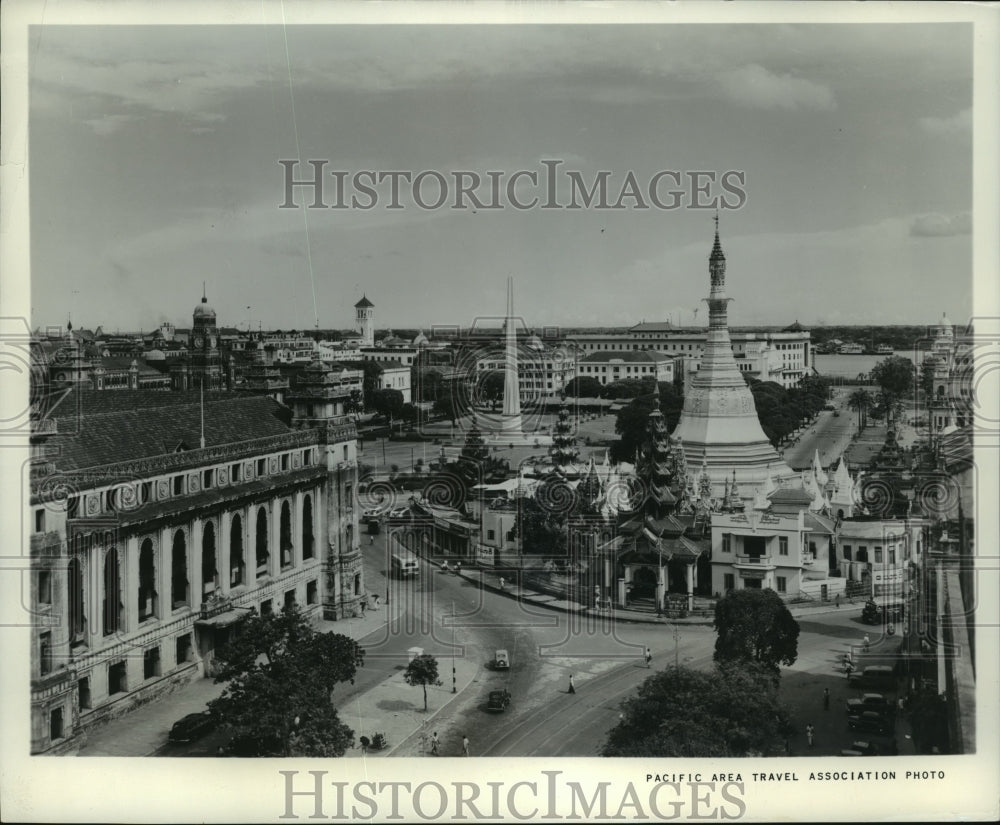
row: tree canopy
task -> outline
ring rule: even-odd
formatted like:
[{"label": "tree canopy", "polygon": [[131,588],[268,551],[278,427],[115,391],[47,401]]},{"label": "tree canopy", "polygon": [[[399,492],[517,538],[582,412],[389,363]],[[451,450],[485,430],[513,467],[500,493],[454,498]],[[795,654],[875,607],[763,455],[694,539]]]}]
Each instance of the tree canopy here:
[{"label": "tree canopy", "polygon": [[380,389],[375,391],[371,397],[371,406],[373,410],[389,419],[396,419],[401,417],[405,403],[403,394],[400,390],[392,389]]},{"label": "tree canopy", "polygon": [[565,394],[569,397],[596,398],[601,397],[603,386],[599,380],[590,376],[577,376],[570,380],[565,387]]},{"label": "tree canopy", "polygon": [[703,758],[775,755],[783,751],[783,741],[790,731],[789,714],[779,700],[778,683],[769,669],[762,665],[717,664],[713,670],[706,672],[683,667],[669,669],[646,678],[635,696],[622,703],[622,720],[610,732],[602,751],[603,756]]},{"label": "tree canopy", "polygon": [[[647,384],[648,393],[637,398],[617,413],[616,430],[620,439],[613,443],[610,451],[612,460],[619,461],[634,461],[636,451],[645,439],[648,416],[656,405],[655,396],[651,393],[652,386]],[[684,397],[680,390],[672,383],[661,381],[658,385],[659,408],[664,417],[668,431],[672,431],[676,426],[683,408]]]},{"label": "tree canopy", "polygon": [[714,658],[716,662],[752,662],[762,664],[777,674],[780,665],[792,665],[796,661],[799,626],[776,592],[770,589],[745,588],[731,591],[716,603],[714,625],[718,635],[715,646]]},{"label": "tree canopy", "polygon": [[900,356],[891,356],[877,363],[870,372],[872,380],[885,392],[901,398],[909,396],[912,391],[914,382],[914,365],[910,359]]},{"label": "tree canopy", "polygon": [[411,686],[421,686],[423,690],[424,710],[427,711],[427,696],[426,689],[427,685],[440,685],[437,659],[429,654],[420,654],[411,660],[404,673],[404,680]]},{"label": "tree canopy", "polygon": [[297,756],[320,757],[341,756],[354,743],[353,731],[341,722],[331,700],[332,691],[339,682],[353,682],[358,667],[363,665],[364,651],[352,638],[339,634],[318,632],[294,605],[278,614],[259,615],[254,611],[233,626],[232,640],[218,655],[219,669],[215,682],[229,682],[220,697],[208,703],[211,714],[234,735],[231,746],[235,753],[250,756]]},{"label": "tree canopy", "polygon": [[375,393],[379,388],[384,370],[383,366],[379,362],[368,360],[364,360],[360,365],[363,372],[363,390],[364,398],[370,408]]}]

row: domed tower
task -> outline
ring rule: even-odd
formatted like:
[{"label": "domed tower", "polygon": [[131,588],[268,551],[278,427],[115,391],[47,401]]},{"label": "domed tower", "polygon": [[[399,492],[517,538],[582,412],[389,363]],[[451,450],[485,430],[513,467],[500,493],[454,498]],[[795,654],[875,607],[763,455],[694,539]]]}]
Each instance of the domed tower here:
[{"label": "domed tower", "polygon": [[189,368],[190,388],[195,389],[203,386],[205,390],[218,390],[224,387],[224,375],[222,362],[218,346],[219,340],[215,310],[209,306],[203,287],[203,296],[200,303],[194,309],[191,333],[188,346],[189,352]]},{"label": "domed tower", "polygon": [[362,300],[355,304],[356,314],[356,328],[362,336],[362,346],[374,346],[374,304],[363,294]]}]

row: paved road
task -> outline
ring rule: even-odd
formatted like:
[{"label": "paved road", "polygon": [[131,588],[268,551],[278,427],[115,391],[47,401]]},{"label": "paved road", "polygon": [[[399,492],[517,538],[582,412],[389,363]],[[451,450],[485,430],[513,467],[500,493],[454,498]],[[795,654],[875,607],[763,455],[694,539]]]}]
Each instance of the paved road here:
[{"label": "paved road", "polygon": [[846,403],[849,392],[849,388],[833,388],[834,395],[831,403],[836,407],[836,411],[821,411],[815,422],[804,431],[797,442],[784,448],[783,456],[786,463],[792,468],[797,470],[809,468],[814,460],[815,450],[819,450],[821,464],[828,468],[846,449],[856,428],[856,421],[851,411],[847,408]]}]

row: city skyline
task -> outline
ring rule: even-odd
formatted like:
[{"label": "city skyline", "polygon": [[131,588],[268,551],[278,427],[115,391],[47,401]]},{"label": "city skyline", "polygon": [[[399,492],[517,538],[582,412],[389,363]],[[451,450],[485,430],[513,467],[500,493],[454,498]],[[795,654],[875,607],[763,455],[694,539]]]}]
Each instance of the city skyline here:
[{"label": "city skyline", "polygon": [[[207,280],[208,297],[225,326],[256,320],[280,329],[350,328],[356,299],[371,295],[380,328],[471,324],[477,315],[500,315],[506,276],[518,282],[519,313],[538,326],[620,326],[669,318],[688,326],[701,303],[714,209],[692,209],[689,172],[714,171],[713,197],[725,172],[739,171],[746,204],[721,211],[721,232],[729,259],[733,325],[932,323],[944,310],[960,324],[972,315],[971,234],[971,25],[907,24],[905,38],[893,25],[855,25],[462,27],[424,26],[416,39],[405,26],[295,27],[47,27],[30,62],[30,149],[32,156],[32,326],[60,324],[151,329],[163,321],[183,324]],[[603,169],[613,205],[630,173],[643,187],[662,170],[679,172],[686,203],[676,209],[638,208],[636,198],[621,199],[624,209],[418,208],[404,191],[401,209],[371,209],[284,209],[284,160],[300,159],[295,179],[308,177],[308,160],[326,160],[328,170],[438,172],[451,182],[456,171],[547,174],[546,160],[590,186]],[[562,204],[572,200],[563,176]]]}]

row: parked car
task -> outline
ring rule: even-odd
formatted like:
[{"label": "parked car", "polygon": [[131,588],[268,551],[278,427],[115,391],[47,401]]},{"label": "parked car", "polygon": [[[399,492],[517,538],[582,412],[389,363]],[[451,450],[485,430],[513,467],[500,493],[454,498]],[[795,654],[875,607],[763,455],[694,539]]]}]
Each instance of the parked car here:
[{"label": "parked car", "polygon": [[894,703],[883,695],[878,693],[865,693],[859,698],[851,698],[846,701],[846,709],[848,714],[852,716],[857,716],[866,711],[871,711],[891,716],[895,712],[895,707]]},{"label": "parked car", "polygon": [[850,747],[842,750],[841,753],[842,756],[875,756],[879,754],[879,748],[872,742],[859,740],[852,743]]},{"label": "parked car", "polygon": [[879,734],[889,734],[893,733],[894,725],[892,718],[884,714],[872,711],[865,711],[857,716],[848,716],[848,723],[849,727],[856,730]]},{"label": "parked car", "polygon": [[197,740],[215,729],[217,722],[207,710],[200,712],[189,714],[173,724],[168,736],[168,740],[173,743],[187,743]]},{"label": "parked car", "polygon": [[488,698],[487,709],[492,712],[502,712],[506,710],[510,703],[511,699],[511,695],[507,689],[490,691]]},{"label": "parked car", "polygon": [[852,672],[849,680],[852,686],[864,688],[876,688],[893,692],[896,688],[896,674],[894,666],[886,665],[865,666],[862,670]]}]

